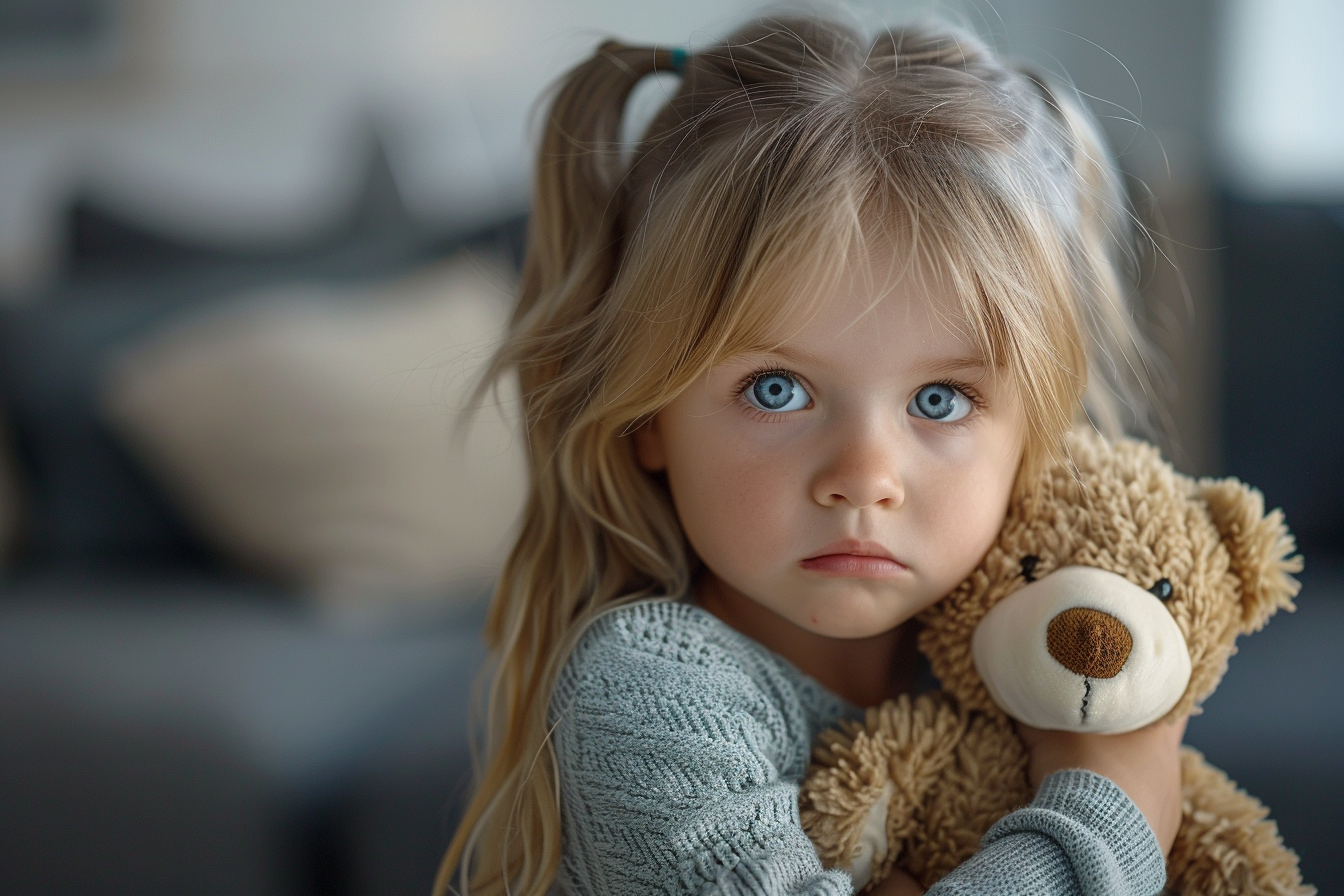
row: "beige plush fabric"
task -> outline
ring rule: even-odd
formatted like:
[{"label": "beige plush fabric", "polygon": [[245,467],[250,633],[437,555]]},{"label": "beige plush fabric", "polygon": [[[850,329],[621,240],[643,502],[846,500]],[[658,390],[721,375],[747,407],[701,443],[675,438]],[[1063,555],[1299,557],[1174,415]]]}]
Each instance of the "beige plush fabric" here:
[{"label": "beige plush fabric", "polygon": [[490,399],[468,429],[458,425],[475,377],[502,335],[513,285],[511,274],[480,257],[464,255],[397,281],[342,289],[320,286],[292,287],[231,304],[228,310],[174,326],[116,359],[107,372],[103,397],[106,416],[219,548],[253,570],[268,573],[341,611],[420,603],[491,579],[504,556],[524,495],[523,449],[512,422],[513,393]]}]

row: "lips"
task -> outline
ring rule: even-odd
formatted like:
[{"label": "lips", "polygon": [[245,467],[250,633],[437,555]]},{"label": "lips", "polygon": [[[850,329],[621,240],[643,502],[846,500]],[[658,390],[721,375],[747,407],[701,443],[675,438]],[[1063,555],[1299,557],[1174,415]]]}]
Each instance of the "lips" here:
[{"label": "lips", "polygon": [[815,554],[800,561],[802,569],[829,575],[852,576],[869,578],[894,576],[906,571],[907,567],[895,559],[888,550],[876,542],[845,539],[828,545]]},{"label": "lips", "polygon": [[829,544],[807,559],[814,559],[829,555],[848,555],[883,558],[895,561],[894,556],[880,544],[870,541],[862,541],[855,539],[845,539]]}]

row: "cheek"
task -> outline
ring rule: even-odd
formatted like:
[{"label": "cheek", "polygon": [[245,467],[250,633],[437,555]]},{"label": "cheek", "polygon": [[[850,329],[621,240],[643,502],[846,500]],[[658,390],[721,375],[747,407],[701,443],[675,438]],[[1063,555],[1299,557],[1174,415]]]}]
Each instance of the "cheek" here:
[{"label": "cheek", "polygon": [[934,489],[924,506],[926,531],[943,546],[947,584],[952,587],[974,568],[996,538],[1005,517],[1018,463],[1015,455],[992,455],[992,462],[988,461],[950,464],[927,479]]},{"label": "cheek", "polygon": [[743,448],[701,454],[689,463],[672,463],[668,468],[669,483],[678,514],[688,538],[702,559],[714,567],[716,557],[737,565],[751,565],[753,558],[764,559],[763,545],[779,544],[789,529],[787,484],[797,480],[784,458],[770,459]]},{"label": "cheek", "polygon": [[964,534],[968,552],[974,554],[971,563],[978,562],[982,554],[988,549],[1000,530],[1006,515],[1009,493],[1009,487],[996,480],[977,482],[973,491],[959,507],[952,510],[957,515],[951,525]]}]

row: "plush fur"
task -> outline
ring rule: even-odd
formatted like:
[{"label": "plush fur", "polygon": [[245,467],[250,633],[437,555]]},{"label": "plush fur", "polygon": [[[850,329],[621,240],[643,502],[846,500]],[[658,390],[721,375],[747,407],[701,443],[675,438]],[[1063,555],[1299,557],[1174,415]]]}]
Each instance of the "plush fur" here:
[{"label": "plush fur", "polygon": [[[1068,461],[1048,468],[1013,501],[1001,533],[979,566],[955,592],[923,614],[920,644],[944,690],[889,702],[867,712],[865,722],[822,734],[800,799],[803,823],[827,866],[850,868],[858,883],[879,881],[899,865],[927,887],[970,856],[993,821],[1030,800],[1026,751],[990,691],[1004,691],[996,671],[989,688],[981,677],[972,646],[977,626],[991,608],[1049,586],[1052,571],[1079,567],[1119,584],[1118,607],[1149,602],[1171,614],[1158,620],[1189,653],[1189,676],[1183,691],[1171,674],[1149,675],[1168,695],[1124,697],[1122,703],[1150,700],[1149,715],[1131,724],[1193,712],[1218,685],[1239,635],[1255,632],[1279,609],[1291,610],[1301,563],[1279,510],[1266,514],[1260,493],[1234,480],[1197,480],[1177,474],[1150,445],[1128,440],[1113,444],[1081,431],[1067,441]],[[1182,756],[1184,820],[1168,861],[1169,892],[1177,894],[1306,896],[1316,891],[1302,883],[1295,855],[1284,847],[1266,809],[1190,748]],[[1134,650],[1113,680],[1055,669],[1088,689],[1124,687],[1125,675],[1140,674],[1152,648],[1136,630]],[[1040,638],[1008,641],[1007,651],[1037,651],[1036,660],[1050,667],[1042,622]],[[1103,714],[1103,699],[1095,700],[1092,718],[1084,697],[1079,721],[1063,726],[1084,730]]]}]

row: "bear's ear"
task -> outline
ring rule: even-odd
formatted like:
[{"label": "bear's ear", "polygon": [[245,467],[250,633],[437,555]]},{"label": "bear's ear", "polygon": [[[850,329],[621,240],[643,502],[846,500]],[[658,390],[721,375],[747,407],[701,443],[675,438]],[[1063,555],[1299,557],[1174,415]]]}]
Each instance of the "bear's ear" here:
[{"label": "bear's ear", "polygon": [[1213,520],[1231,557],[1231,570],[1242,584],[1241,630],[1245,635],[1258,631],[1278,609],[1294,610],[1292,599],[1298,592],[1301,584],[1292,576],[1303,568],[1302,556],[1295,554],[1295,539],[1287,528],[1280,509],[1265,515],[1263,497],[1260,492],[1233,478],[1223,479],[1201,479],[1196,486],[1197,495],[1207,503]]}]

